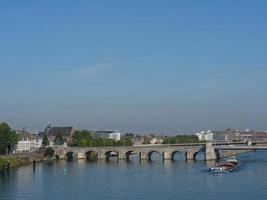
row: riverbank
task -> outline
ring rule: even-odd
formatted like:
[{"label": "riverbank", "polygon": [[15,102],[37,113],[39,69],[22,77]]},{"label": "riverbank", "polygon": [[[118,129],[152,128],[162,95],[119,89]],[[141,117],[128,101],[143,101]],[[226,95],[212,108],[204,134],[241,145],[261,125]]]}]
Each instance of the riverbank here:
[{"label": "riverbank", "polygon": [[7,168],[8,167],[13,168],[21,166],[23,164],[25,164],[25,162],[17,158],[9,156],[3,156],[5,157],[0,157],[0,170],[3,170]]},{"label": "riverbank", "polygon": [[10,156],[0,156],[0,171],[9,169],[10,168],[15,168],[19,167],[23,165],[34,164],[38,162],[42,162],[51,161],[55,160],[55,157],[46,157],[42,154],[36,154],[32,153],[34,154],[18,154]]}]

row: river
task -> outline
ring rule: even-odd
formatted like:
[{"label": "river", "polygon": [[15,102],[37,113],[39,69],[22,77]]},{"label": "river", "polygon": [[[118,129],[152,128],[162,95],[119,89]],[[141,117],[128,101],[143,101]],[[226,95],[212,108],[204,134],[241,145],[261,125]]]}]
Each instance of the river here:
[{"label": "river", "polygon": [[130,162],[112,160],[108,162],[103,161],[99,162],[89,162],[84,160],[72,161],[59,161],[48,163],[38,163],[34,172],[31,165],[23,166],[19,168],[10,170],[9,173],[0,174],[0,199],[3,200],[137,200],[171,200],[175,199],[188,200],[224,200],[227,198],[233,200],[263,200],[267,199],[267,152],[253,152],[243,154],[238,157],[243,163],[241,168],[231,173],[221,174],[213,174],[202,171],[212,164],[200,160],[192,162],[190,161],[186,162],[177,156],[177,160],[173,162],[169,161],[162,161],[155,155],[152,162],[144,161],[141,162],[134,158]]}]

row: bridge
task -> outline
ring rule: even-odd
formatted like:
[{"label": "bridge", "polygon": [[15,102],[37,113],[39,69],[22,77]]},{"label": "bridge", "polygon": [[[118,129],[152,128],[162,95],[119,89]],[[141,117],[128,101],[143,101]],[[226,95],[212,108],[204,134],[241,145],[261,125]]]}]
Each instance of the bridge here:
[{"label": "bridge", "polygon": [[117,146],[111,147],[90,147],[86,148],[74,147],[54,147],[55,155],[59,158],[63,159],[69,156],[80,159],[84,159],[90,157],[91,155],[95,155],[97,159],[109,159],[114,156],[118,157],[118,159],[122,159],[129,160],[131,155],[136,154],[139,156],[140,160],[151,160],[152,154],[156,152],[157,153],[161,154],[164,160],[170,160],[174,158],[175,153],[179,152],[185,155],[187,160],[193,160],[199,152],[205,152],[206,147],[206,143],[200,143],[198,144],[189,144],[167,145],[147,145],[129,146],[115,147]]},{"label": "bridge", "polygon": [[204,160],[215,160],[220,158],[220,151],[223,150],[235,151],[236,150],[267,150],[267,145],[257,146],[260,144],[256,142],[251,143],[239,142],[208,142],[206,143],[178,144],[160,145],[146,145],[113,147],[87,147],[83,148],[79,147],[68,147],[58,146],[54,147],[55,155],[56,157],[61,159],[68,158],[84,159],[89,158],[93,156],[97,159],[104,159],[108,160],[112,157],[117,157],[118,159],[122,159],[129,160],[131,155],[138,155],[141,160],[151,160],[152,154],[156,152],[162,155],[163,160],[174,160],[174,155],[178,152],[184,154],[186,160],[194,160],[199,152],[204,152]]}]

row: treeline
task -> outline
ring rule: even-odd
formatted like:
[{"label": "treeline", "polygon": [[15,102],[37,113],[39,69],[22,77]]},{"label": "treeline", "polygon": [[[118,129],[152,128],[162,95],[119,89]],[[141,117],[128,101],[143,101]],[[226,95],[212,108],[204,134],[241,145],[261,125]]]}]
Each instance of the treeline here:
[{"label": "treeline", "polygon": [[17,143],[18,139],[18,135],[12,130],[11,129],[7,123],[1,123],[0,121],[0,154],[4,154],[7,153],[12,152],[12,151]]},{"label": "treeline", "polygon": [[132,146],[133,144],[131,140],[126,138],[122,138],[121,140],[117,141],[116,141],[112,139],[94,138],[92,133],[91,132],[86,130],[81,130],[83,131],[75,131],[74,135],[73,136],[73,146],[82,147],[95,147],[114,146]]},{"label": "treeline", "polygon": [[163,144],[172,144],[187,143],[198,143],[199,141],[198,137],[194,135],[179,135],[172,137],[168,137],[163,140]]}]

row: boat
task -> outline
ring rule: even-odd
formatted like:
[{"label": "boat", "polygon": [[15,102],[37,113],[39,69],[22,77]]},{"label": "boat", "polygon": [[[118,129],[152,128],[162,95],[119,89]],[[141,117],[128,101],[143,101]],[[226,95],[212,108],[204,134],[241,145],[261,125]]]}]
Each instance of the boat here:
[{"label": "boat", "polygon": [[241,162],[240,162],[235,158],[237,157],[230,157],[230,158],[225,161],[227,162],[221,163],[220,163],[214,166],[207,169],[208,172],[221,173],[230,172],[236,169],[241,166]]}]

